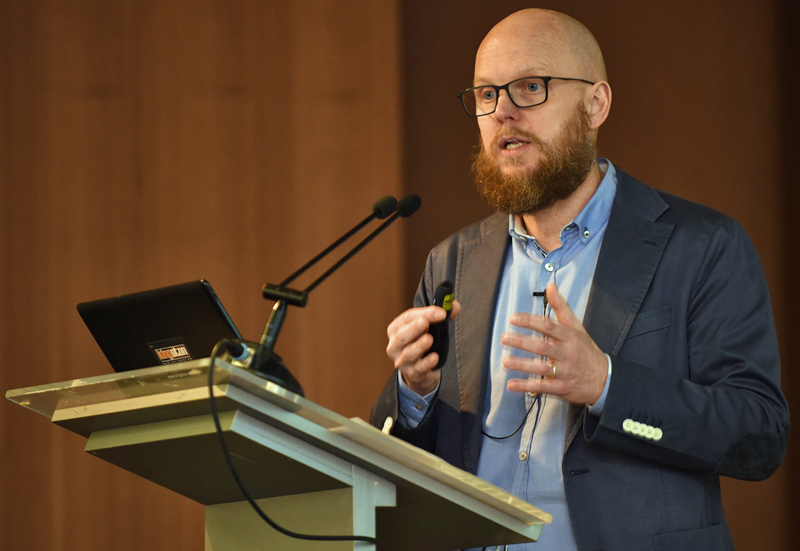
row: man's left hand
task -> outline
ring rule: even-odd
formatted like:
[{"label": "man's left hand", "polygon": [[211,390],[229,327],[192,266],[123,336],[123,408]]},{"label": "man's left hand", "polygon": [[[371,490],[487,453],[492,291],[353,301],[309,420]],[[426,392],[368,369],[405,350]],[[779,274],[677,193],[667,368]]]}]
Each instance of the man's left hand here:
[{"label": "man's left hand", "polygon": [[527,358],[507,354],[502,361],[505,368],[539,375],[546,378],[512,379],[507,382],[507,390],[556,395],[571,403],[593,405],[601,396],[607,379],[608,367],[606,357],[586,331],[580,321],[560,294],[555,284],[549,283],[546,290],[548,300],[557,319],[525,313],[515,313],[509,318],[512,325],[532,330],[540,335],[526,335],[514,332],[505,332],[500,341],[505,345],[546,357],[548,361],[544,364],[539,357]]}]

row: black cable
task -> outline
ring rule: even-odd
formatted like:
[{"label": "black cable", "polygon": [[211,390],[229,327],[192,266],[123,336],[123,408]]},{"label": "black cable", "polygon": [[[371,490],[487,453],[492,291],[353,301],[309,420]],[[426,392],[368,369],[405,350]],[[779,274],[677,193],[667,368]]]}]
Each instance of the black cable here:
[{"label": "black cable", "polygon": [[[481,430],[482,434],[490,438],[497,440],[501,440],[509,438],[518,432],[524,425],[528,415],[532,409],[534,404],[538,404],[537,409],[537,413],[535,417],[534,425],[531,436],[531,440],[535,434],[536,429],[541,418],[542,409],[546,403],[546,394],[543,403],[541,399],[542,395],[538,394],[527,411],[519,427],[512,433],[504,437],[494,437]],[[486,551],[487,547],[483,547],[481,551]],[[508,549],[508,545],[506,544],[503,549]]]},{"label": "black cable", "polygon": [[[540,417],[542,405],[541,404],[541,394],[537,394],[527,411],[521,423],[513,433],[503,437],[498,437],[490,435],[481,429],[483,435],[495,440],[503,440],[514,436],[524,425],[535,403],[538,404],[536,418],[534,425],[533,432],[534,434]],[[543,297],[543,315],[547,317],[548,302],[546,292],[534,292],[533,297]],[[540,357],[543,363],[546,361],[546,357]]]},{"label": "black cable", "polygon": [[482,429],[481,432],[483,435],[495,440],[503,440],[511,437],[515,435],[524,425],[534,405],[539,404],[537,408],[536,421],[534,427],[534,431],[538,423],[538,419],[540,414],[541,406],[541,394],[537,394],[536,398],[533,401],[527,411],[522,421],[515,431],[510,434],[506,436],[501,437],[493,436],[487,433]]},{"label": "black cable", "polygon": [[306,540],[319,541],[361,541],[377,545],[377,538],[362,536],[330,536],[299,534],[283,528],[268,517],[258,505],[246,489],[232,460],[231,454],[223,433],[219,418],[219,414],[213,390],[213,382],[214,362],[219,354],[219,350],[224,341],[220,341],[215,346],[211,353],[208,376],[209,401],[213,419],[223,452],[231,473],[238,487],[251,506],[260,517],[275,530],[289,537]]}]

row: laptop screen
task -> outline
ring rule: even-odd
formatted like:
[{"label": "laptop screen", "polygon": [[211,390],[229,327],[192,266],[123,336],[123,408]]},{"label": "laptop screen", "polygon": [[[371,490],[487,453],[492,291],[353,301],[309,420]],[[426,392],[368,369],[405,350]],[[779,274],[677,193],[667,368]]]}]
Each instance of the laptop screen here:
[{"label": "laptop screen", "polygon": [[119,372],[209,357],[215,344],[222,339],[238,339],[242,338],[208,281],[200,280],[121,296],[81,303],[76,308],[114,370]]}]

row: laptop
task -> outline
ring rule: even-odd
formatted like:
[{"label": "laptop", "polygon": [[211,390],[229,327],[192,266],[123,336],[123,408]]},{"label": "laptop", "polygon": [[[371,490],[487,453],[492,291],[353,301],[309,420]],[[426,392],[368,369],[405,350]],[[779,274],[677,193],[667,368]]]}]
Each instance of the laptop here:
[{"label": "laptop", "polygon": [[202,279],[196,281],[78,304],[77,310],[114,370],[120,372],[209,357],[215,344],[222,339],[243,339],[208,282]]}]

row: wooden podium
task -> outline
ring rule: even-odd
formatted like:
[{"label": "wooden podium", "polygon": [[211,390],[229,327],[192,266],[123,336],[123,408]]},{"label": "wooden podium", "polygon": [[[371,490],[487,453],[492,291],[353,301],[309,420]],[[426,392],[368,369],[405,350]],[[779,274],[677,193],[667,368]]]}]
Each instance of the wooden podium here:
[{"label": "wooden podium", "polygon": [[[551,515],[434,456],[378,430],[359,419],[347,419],[244,370],[217,359],[213,387],[225,437],[245,485],[267,514],[286,529],[305,534],[334,535],[359,535],[377,537],[379,551],[440,551],[538,540],[543,524],[551,522]],[[225,461],[210,412],[208,382],[209,359],[8,391],[6,398],[50,418],[55,423],[88,438],[85,451],[205,505],[206,551],[376,549],[375,545],[363,542],[318,542],[292,539],[272,529],[258,517],[239,491]]]}]

